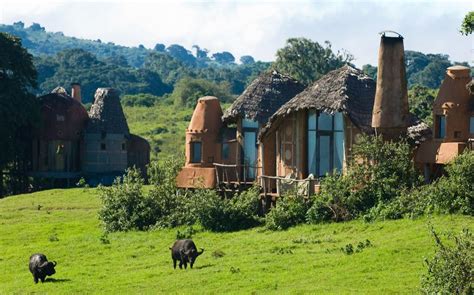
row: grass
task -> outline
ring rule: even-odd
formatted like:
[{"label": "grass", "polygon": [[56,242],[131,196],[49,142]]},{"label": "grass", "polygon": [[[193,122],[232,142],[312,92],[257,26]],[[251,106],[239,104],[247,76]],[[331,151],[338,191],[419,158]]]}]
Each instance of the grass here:
[{"label": "grass", "polygon": [[[177,229],[137,232],[115,233],[104,236],[97,215],[100,204],[95,189],[69,189],[44,191],[32,194],[9,197],[0,200],[0,294],[49,293],[61,294],[80,293],[147,294],[166,293],[218,294],[227,293],[259,294],[306,293],[330,293],[337,294],[358,293],[369,294],[392,293],[418,293],[421,274],[426,272],[422,258],[433,255],[434,245],[428,230],[428,221],[440,232],[452,231],[457,232],[463,227],[473,227],[473,218],[459,215],[426,217],[418,220],[403,220],[368,223],[353,221],[347,223],[299,226],[283,232],[271,232],[260,228],[230,233],[215,233],[200,231],[192,237],[197,245],[207,250],[198,258],[194,269],[173,270],[169,248],[175,240]],[[28,269],[28,259],[31,253],[42,252],[51,260],[57,260],[57,273],[44,283],[35,285]],[[360,252],[348,256],[339,249],[349,244],[355,245],[368,239],[373,246],[365,248]]]}]

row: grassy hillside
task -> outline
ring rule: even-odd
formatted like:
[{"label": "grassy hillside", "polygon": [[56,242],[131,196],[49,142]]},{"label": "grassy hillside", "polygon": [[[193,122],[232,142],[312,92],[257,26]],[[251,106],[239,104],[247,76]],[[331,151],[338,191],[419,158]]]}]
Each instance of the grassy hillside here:
[{"label": "grassy hillside", "polygon": [[[281,232],[270,232],[260,228],[240,232],[219,234],[207,232],[199,232],[193,236],[197,246],[207,249],[191,270],[173,270],[168,247],[174,242],[176,230],[159,230],[148,232],[115,233],[101,239],[103,234],[97,216],[97,211],[100,205],[95,189],[71,189],[67,190],[52,190],[0,199],[0,262],[2,273],[0,283],[0,293],[147,293],[174,293],[219,294],[224,292],[241,293],[347,293],[416,293],[419,287],[420,275],[425,271],[423,257],[432,255],[434,247],[427,226],[429,221],[440,231],[458,231],[464,226],[473,226],[473,219],[465,216],[440,216],[415,220],[390,221],[367,224],[361,221],[323,225],[305,225]],[[35,285],[28,269],[28,258],[34,252],[43,252],[49,259],[58,261],[57,273],[43,284]],[[339,249],[350,243],[355,246],[368,238],[373,246],[352,255],[346,255]]]}]

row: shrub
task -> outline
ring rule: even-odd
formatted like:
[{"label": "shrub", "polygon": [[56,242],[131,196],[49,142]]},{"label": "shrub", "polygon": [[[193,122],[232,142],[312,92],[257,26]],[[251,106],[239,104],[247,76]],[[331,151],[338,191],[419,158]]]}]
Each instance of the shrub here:
[{"label": "shrub", "polygon": [[301,197],[294,194],[290,194],[281,197],[278,201],[276,207],[272,208],[269,213],[265,217],[265,224],[267,229],[274,230],[283,230],[295,225],[300,224],[305,222],[306,214],[310,206],[310,202],[305,200]]},{"label": "shrub", "polygon": [[183,155],[179,156],[174,154],[173,156],[169,156],[159,160],[160,161],[153,161],[148,165],[147,169],[148,179],[149,183],[157,185],[165,183],[174,183],[177,175],[184,163],[184,159]]},{"label": "shrub", "polygon": [[254,187],[230,199],[221,198],[212,190],[198,190],[193,197],[195,212],[199,221],[204,228],[213,231],[232,231],[246,229],[254,226],[259,223],[259,219],[257,215],[258,211],[258,200],[259,187]]},{"label": "shrub", "polygon": [[449,239],[455,244],[453,245],[447,245],[443,243],[432,227],[431,232],[435,241],[436,249],[435,256],[431,259],[426,259],[425,261],[428,268],[426,273],[422,278],[421,286],[424,293],[429,294],[473,294],[474,290],[473,272],[474,258],[474,242],[472,234],[468,229],[463,229],[462,233]]},{"label": "shrub", "polygon": [[136,229],[141,230],[146,229],[155,224],[155,219],[153,209],[154,207],[151,199],[143,195],[142,188],[143,184],[143,180],[138,169],[133,168],[127,170],[122,180],[118,177],[112,186],[108,187],[99,186],[99,196],[102,202],[102,207],[99,211],[99,218],[102,222],[106,232],[120,231],[124,231]]}]

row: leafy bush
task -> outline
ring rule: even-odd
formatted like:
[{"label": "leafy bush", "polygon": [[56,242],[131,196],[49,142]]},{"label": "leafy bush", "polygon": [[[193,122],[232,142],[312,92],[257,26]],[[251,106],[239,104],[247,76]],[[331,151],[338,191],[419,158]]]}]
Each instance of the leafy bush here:
[{"label": "leafy bush", "polygon": [[447,174],[431,184],[421,186],[409,192],[402,193],[399,197],[386,204],[381,205],[373,209],[372,214],[380,218],[393,219],[400,218],[404,216],[414,217],[422,215],[426,213],[458,213],[474,215],[474,152],[468,151],[457,157],[445,167]]},{"label": "leafy bush", "polygon": [[193,196],[197,218],[200,222],[203,228],[213,231],[232,231],[250,228],[258,224],[260,219],[257,216],[259,200],[259,187],[254,187],[230,199],[226,199],[219,196],[212,190],[197,190]]},{"label": "leafy bush", "polygon": [[422,291],[427,294],[473,294],[474,290],[473,272],[474,260],[474,242],[472,234],[468,229],[463,229],[462,233],[456,236],[453,236],[449,239],[455,244],[450,246],[443,243],[432,227],[431,230],[437,249],[433,258],[425,260],[428,268],[427,272],[422,278]]},{"label": "leafy bush", "polygon": [[143,180],[138,169],[128,169],[122,180],[118,177],[112,186],[108,187],[99,186],[99,195],[103,205],[99,212],[99,218],[103,223],[106,232],[135,230],[143,230],[147,229],[155,224],[154,205],[153,200],[144,195],[142,190]]},{"label": "leafy bush", "polygon": [[309,207],[310,207],[310,203],[302,197],[298,196],[295,194],[290,194],[281,197],[278,201],[277,204],[265,217],[265,225],[267,229],[274,230],[283,230],[295,225],[300,224],[305,222],[305,218]]},{"label": "leafy bush", "polygon": [[158,161],[153,161],[148,165],[147,169],[148,179],[149,183],[157,185],[165,183],[174,183],[177,175],[184,163],[184,156],[178,156],[168,156]]}]

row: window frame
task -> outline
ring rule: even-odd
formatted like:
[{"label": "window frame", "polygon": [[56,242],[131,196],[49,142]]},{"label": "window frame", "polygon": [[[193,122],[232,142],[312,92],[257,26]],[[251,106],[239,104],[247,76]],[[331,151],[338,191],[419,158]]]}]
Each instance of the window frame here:
[{"label": "window frame", "polygon": [[[200,141],[191,141],[190,144],[190,163],[195,164],[201,163],[202,161],[202,142]],[[199,159],[197,162],[195,156],[195,146],[198,145],[199,145]]]}]

